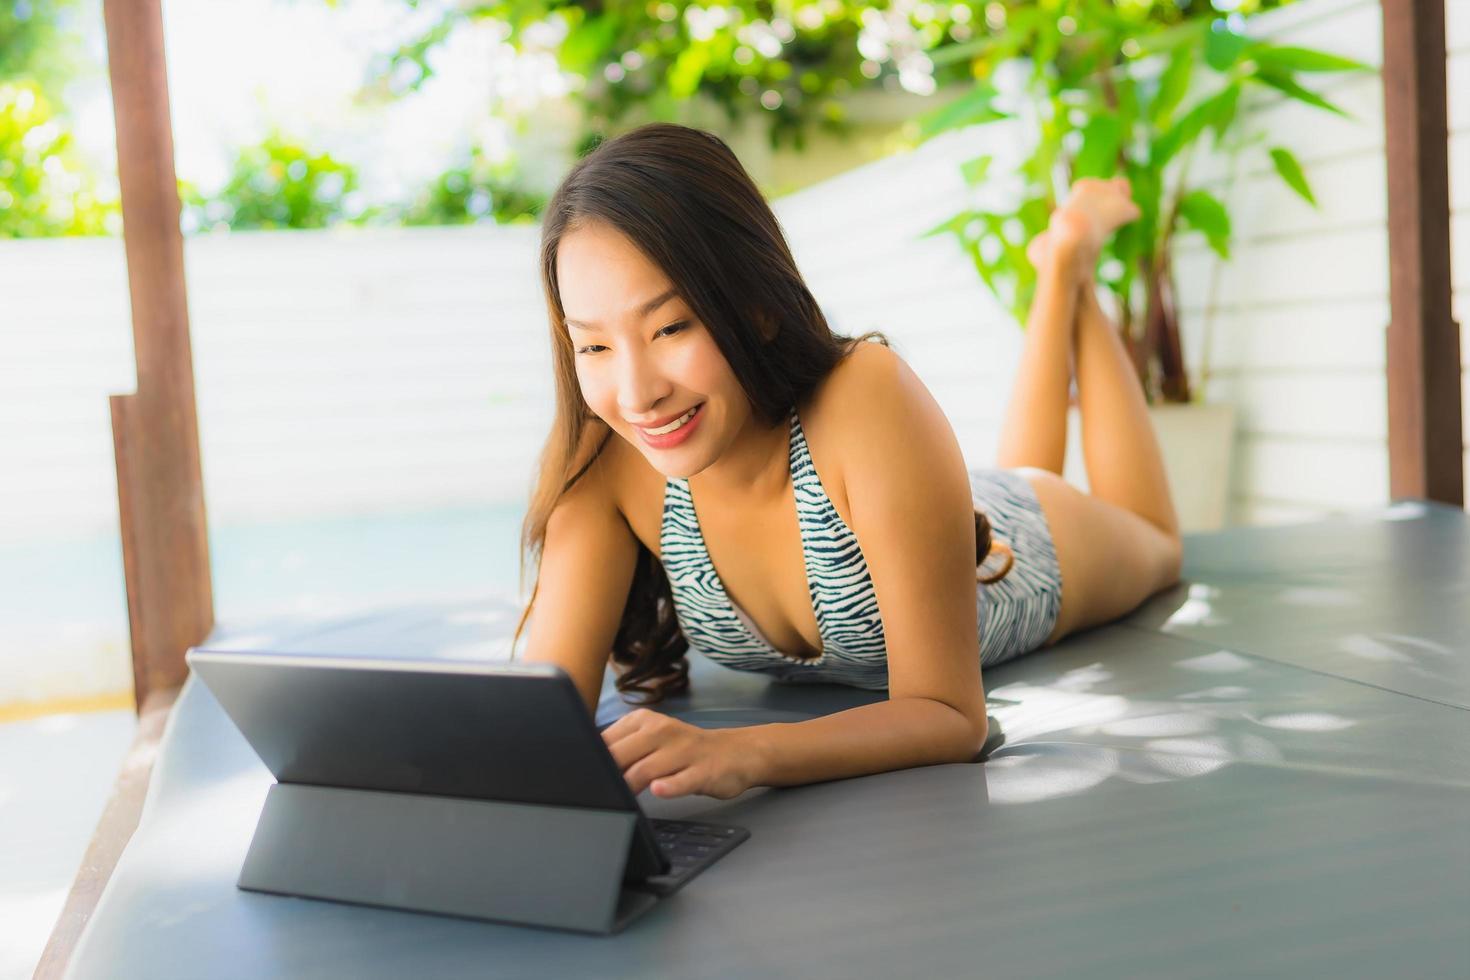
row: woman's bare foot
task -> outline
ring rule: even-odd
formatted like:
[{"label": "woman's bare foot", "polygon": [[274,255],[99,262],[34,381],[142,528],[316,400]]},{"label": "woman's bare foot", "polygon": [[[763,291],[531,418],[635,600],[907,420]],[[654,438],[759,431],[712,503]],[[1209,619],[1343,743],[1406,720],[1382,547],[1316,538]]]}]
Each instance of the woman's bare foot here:
[{"label": "woman's bare foot", "polygon": [[1119,227],[1136,219],[1142,213],[1131,198],[1131,188],[1126,177],[1117,177],[1110,180],[1084,178],[1075,182],[1068,201],[1052,213],[1047,230],[1034,238],[1027,246],[1027,257],[1038,270],[1054,258],[1064,260],[1082,283],[1091,281],[1103,245]]}]

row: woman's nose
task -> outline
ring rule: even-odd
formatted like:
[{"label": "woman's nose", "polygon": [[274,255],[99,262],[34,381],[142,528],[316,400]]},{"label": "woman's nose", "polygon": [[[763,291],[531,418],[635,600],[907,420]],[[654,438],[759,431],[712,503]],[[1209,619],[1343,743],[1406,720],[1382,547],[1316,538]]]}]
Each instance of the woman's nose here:
[{"label": "woman's nose", "polygon": [[637,419],[646,417],[651,414],[653,409],[670,391],[671,387],[649,357],[624,357],[619,367],[617,386],[619,407],[625,418]]}]

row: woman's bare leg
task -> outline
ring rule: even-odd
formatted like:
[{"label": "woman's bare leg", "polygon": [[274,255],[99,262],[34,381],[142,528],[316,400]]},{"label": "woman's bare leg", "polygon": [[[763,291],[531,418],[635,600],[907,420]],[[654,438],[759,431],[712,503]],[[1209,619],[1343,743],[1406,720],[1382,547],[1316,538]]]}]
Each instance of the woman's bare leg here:
[{"label": "woman's bare leg", "polygon": [[1031,255],[1038,268],[1038,285],[1028,315],[1022,352],[1001,429],[996,465],[1001,468],[1033,467],[1061,474],[1065,455],[1068,406],[1079,291],[1076,263],[1056,249],[1039,248]]},{"label": "woman's bare leg", "polygon": [[1095,285],[1088,280],[1078,292],[1077,375],[1083,451],[1091,494],[1134,512],[1170,536],[1178,537],[1178,523],[1161,455],[1142,390],[1119,333],[1098,302]]},{"label": "woman's bare leg", "polygon": [[[1019,466],[1035,490],[1053,538],[1062,580],[1062,600],[1058,620],[1046,642],[1053,643],[1070,632],[1110,621],[1129,612],[1152,593],[1178,580],[1183,553],[1162,461],[1139,384],[1116,331],[1098,304],[1092,273],[1103,241],[1119,226],[1137,216],[1125,181],[1079,181],[1067,206],[1054,213],[1049,230],[1028,249],[1043,284],[1028,322],[1052,331],[1027,338],[1020,371],[1002,435],[1002,466]],[[1073,338],[1084,455],[1092,492],[1084,493],[1058,476],[1065,444],[1066,380],[1065,358],[1039,338],[1054,340],[1061,332],[1053,318],[1067,307],[1048,290],[1070,282],[1075,292],[1069,333]],[[1026,449],[1036,439],[1056,454],[1043,457]]]}]

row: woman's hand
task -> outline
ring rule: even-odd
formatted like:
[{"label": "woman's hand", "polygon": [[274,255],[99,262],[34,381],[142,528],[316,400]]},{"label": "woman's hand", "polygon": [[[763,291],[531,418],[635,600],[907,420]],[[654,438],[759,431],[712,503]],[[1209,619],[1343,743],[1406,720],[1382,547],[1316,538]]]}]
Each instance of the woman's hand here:
[{"label": "woman's hand", "polygon": [[742,729],[702,729],[643,707],[620,718],[601,733],[632,791],[636,794],[648,787],[660,799],[697,793],[721,799],[733,798],[754,785],[757,771],[757,748]]}]

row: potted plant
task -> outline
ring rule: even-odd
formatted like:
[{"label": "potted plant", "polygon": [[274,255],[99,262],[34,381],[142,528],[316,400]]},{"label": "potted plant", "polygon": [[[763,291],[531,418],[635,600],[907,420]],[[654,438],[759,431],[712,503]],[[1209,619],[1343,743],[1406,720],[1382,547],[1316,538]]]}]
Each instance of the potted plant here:
[{"label": "potted plant", "polygon": [[[1251,39],[1240,17],[1205,16],[1170,25],[1093,0],[1064,0],[1051,4],[989,4],[986,34],[969,43],[940,49],[929,55],[937,63],[969,58],[976,80],[969,92],[919,118],[920,141],[954,129],[999,122],[1017,128],[1022,157],[1008,176],[1014,189],[1001,208],[966,207],[925,234],[953,234],[997,299],[1023,322],[1037,277],[1024,252],[1027,241],[1046,228],[1058,191],[1080,177],[1126,175],[1143,216],[1119,231],[1099,261],[1098,282],[1112,295],[1123,338],[1155,415],[1185,528],[1217,527],[1222,521],[1234,414],[1224,405],[1206,421],[1226,462],[1184,462],[1168,443],[1181,406],[1197,401],[1183,356],[1172,268],[1176,243],[1200,235],[1223,261],[1230,257],[1231,221],[1225,201],[1194,180],[1191,165],[1206,142],[1215,153],[1265,152],[1281,180],[1311,205],[1317,206],[1305,173],[1291,150],[1244,130],[1238,108],[1251,89],[1268,90],[1329,113],[1347,114],[1298,80],[1301,74],[1371,70],[1358,62],[1323,52]],[[993,186],[993,155],[983,155],[962,164],[963,177],[971,187]],[[1192,476],[1215,498],[1202,508],[1192,505],[1183,489]],[[1187,433],[1180,441],[1198,448],[1199,436]]]}]

